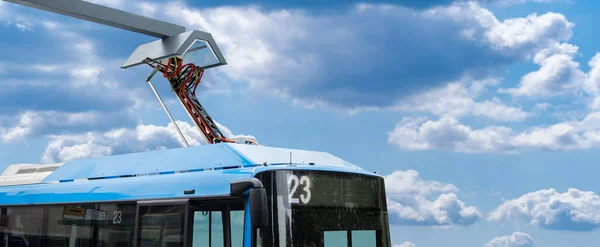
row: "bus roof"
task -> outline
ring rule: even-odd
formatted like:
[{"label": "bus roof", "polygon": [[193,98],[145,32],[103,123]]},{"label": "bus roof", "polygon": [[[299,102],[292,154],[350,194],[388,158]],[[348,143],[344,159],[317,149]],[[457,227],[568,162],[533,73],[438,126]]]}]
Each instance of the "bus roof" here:
[{"label": "bus roof", "polygon": [[[304,169],[350,172],[375,175],[328,153],[311,151],[238,144],[214,144],[186,148],[182,148],[68,161],[40,181],[24,185],[0,186],[0,205],[19,205],[81,203],[108,201],[131,201],[205,196],[210,197],[227,196],[229,192],[229,183],[235,180],[252,177],[257,173],[268,170],[289,169]],[[195,190],[194,194],[184,194],[186,190]]]}]

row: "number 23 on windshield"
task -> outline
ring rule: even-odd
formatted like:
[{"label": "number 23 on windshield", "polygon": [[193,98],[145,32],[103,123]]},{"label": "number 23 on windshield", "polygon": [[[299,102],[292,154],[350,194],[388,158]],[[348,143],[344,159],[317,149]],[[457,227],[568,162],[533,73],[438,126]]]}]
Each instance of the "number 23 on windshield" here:
[{"label": "number 23 on windshield", "polygon": [[305,175],[298,178],[298,176],[292,174],[287,177],[288,191],[288,196],[290,204],[308,204],[311,199],[311,183],[309,177]]}]

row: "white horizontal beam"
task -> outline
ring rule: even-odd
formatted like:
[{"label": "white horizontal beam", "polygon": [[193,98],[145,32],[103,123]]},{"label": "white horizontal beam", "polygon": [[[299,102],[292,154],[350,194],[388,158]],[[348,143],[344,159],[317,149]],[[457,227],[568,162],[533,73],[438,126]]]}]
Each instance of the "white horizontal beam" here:
[{"label": "white horizontal beam", "polygon": [[80,0],[3,0],[5,1],[55,13],[80,19],[110,26],[151,36],[160,38],[164,38],[185,32],[185,27],[134,14],[116,9]]}]

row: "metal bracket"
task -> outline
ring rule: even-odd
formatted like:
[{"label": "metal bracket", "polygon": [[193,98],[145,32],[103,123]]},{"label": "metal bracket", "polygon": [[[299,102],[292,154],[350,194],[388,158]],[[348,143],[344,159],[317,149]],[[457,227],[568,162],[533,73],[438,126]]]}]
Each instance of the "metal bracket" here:
[{"label": "metal bracket", "polygon": [[144,64],[144,60],[148,58],[155,60],[159,60],[176,56],[183,56],[193,44],[198,40],[206,42],[218,61],[217,63],[207,67],[200,67],[203,69],[219,66],[227,64],[225,59],[214,39],[211,34],[196,30],[194,30],[172,36],[171,37],[151,42],[138,46],[134,52],[129,57],[125,63],[120,67],[125,69],[139,65]]}]

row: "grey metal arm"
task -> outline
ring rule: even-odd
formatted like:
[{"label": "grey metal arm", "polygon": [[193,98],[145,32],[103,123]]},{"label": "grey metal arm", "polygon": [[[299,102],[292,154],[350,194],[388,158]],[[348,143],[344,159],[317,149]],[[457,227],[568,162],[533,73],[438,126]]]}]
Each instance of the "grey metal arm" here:
[{"label": "grey metal arm", "polygon": [[127,30],[159,38],[164,38],[185,32],[185,27],[134,14],[108,7],[80,0],[3,0],[5,1],[55,13],[76,18]]}]

